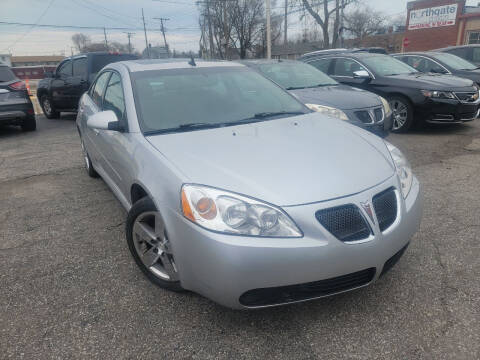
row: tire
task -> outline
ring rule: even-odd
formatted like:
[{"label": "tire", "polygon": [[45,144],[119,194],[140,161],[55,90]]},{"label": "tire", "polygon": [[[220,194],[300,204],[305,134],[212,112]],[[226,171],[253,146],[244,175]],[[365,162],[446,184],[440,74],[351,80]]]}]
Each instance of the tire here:
[{"label": "tire", "polygon": [[395,133],[404,133],[408,131],[412,127],[414,119],[413,118],[413,108],[411,102],[406,98],[402,96],[398,95],[393,96],[389,97],[389,102],[393,113],[392,116],[393,125],[391,131]]},{"label": "tire", "polygon": [[35,116],[28,116],[23,122],[21,125],[21,129],[25,132],[34,131],[36,130],[36,121]]},{"label": "tire", "polygon": [[[165,226],[162,219],[153,202],[150,198],[144,197],[136,202],[129,211],[126,224],[126,238],[129,249],[137,265],[151,282],[160,287],[169,290],[178,292],[183,290],[178,279],[178,271],[175,265],[172,251]],[[148,234],[155,234],[155,239],[151,236],[147,236],[143,229],[149,229]],[[145,264],[152,264],[148,266]]]},{"label": "tire", "polygon": [[81,140],[81,143],[82,151],[85,163],[85,167],[89,176],[93,178],[97,178],[100,176],[99,175],[95,170],[92,163],[90,158],[84,145],[83,140]]},{"label": "tire", "polygon": [[53,119],[58,118],[60,117],[60,113],[54,109],[52,102],[51,104],[51,99],[46,95],[42,95],[40,101],[41,106],[44,114],[48,119]]}]

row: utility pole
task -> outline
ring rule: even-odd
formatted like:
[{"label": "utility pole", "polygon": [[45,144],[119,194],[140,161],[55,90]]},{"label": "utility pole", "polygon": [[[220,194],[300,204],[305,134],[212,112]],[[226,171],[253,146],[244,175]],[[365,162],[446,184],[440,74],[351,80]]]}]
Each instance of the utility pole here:
[{"label": "utility pole", "polygon": [[288,0],[285,0],[284,11],[284,45],[288,44],[287,43],[287,23],[288,11],[287,13],[288,7]]},{"label": "utility pole", "polygon": [[106,28],[104,26],[103,31],[104,29],[104,35],[105,47],[108,52],[108,44],[106,32]]},{"label": "utility pole", "polygon": [[128,39],[128,46],[129,54],[133,53],[132,52],[131,41],[131,37],[136,33],[128,32],[123,32],[127,35]]},{"label": "utility pole", "polygon": [[270,0],[266,0],[266,23],[267,51],[267,59],[271,59],[271,21],[270,14],[271,10],[270,5]]},{"label": "utility pole", "polygon": [[224,0],[223,8],[224,26],[224,34],[225,40],[224,38],[225,43],[224,58],[226,60],[228,60],[228,50],[229,40],[228,31],[228,27],[227,20],[228,22],[227,15],[227,1],[229,0]]},{"label": "utility pole", "polygon": [[143,7],[142,9],[142,18],[144,30],[145,41],[146,47],[146,52],[149,59],[150,59],[150,50],[148,45],[147,34],[145,22],[144,13]]},{"label": "utility pole", "polygon": [[344,9],[345,5],[344,4],[344,0],[341,0],[340,26],[340,47],[343,48],[344,48]]},{"label": "utility pole", "polygon": [[207,7],[207,13],[209,32],[209,42],[210,52],[209,50],[210,55],[210,59],[212,59],[213,58],[214,50],[213,35],[211,22],[210,5],[210,1],[208,0],[206,1]]},{"label": "utility pole", "polygon": [[163,35],[165,49],[167,50],[167,54],[169,55],[169,49],[166,40],[165,30],[164,25],[164,21],[166,21],[171,20],[168,18],[154,18],[155,20],[159,20],[161,25],[160,28],[160,30]]}]

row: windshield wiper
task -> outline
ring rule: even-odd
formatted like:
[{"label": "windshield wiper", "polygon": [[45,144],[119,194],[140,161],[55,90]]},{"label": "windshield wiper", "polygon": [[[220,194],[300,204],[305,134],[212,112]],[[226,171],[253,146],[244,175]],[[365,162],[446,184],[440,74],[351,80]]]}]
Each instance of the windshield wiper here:
[{"label": "windshield wiper", "polygon": [[291,87],[286,88],[286,90],[294,90],[301,89],[312,88],[328,86],[333,86],[338,85],[334,83],[332,84],[319,84],[311,86]]},{"label": "windshield wiper", "polygon": [[254,114],[253,118],[258,119],[262,119],[275,116],[288,115],[298,115],[305,114],[305,112],[299,111],[280,111],[276,112],[262,112]]},{"label": "windshield wiper", "polygon": [[176,127],[164,129],[162,129],[147,131],[143,134],[147,136],[150,135],[169,133],[176,132],[181,132],[188,131],[192,129],[207,129],[225,126],[225,124],[223,123],[216,123],[218,124],[210,123],[188,123],[186,124],[182,124]]}]

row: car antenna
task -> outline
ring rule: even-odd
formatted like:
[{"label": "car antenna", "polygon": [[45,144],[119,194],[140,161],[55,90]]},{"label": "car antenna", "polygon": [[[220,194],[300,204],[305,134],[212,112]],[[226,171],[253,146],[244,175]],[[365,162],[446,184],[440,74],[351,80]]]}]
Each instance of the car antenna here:
[{"label": "car antenna", "polygon": [[187,63],[192,66],[196,66],[196,64],[193,56],[192,54],[190,61]]}]

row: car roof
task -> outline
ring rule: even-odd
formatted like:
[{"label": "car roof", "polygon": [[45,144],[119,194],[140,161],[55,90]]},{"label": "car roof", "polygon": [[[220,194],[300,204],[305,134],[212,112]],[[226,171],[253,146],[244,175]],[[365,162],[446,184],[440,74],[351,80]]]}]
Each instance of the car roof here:
[{"label": "car roof", "polygon": [[[190,64],[192,60],[187,58],[179,58],[175,59],[144,59],[123,61],[114,63],[115,64],[124,64],[130,72],[134,72],[154,70],[164,70],[173,69],[190,68],[194,67]],[[199,68],[229,67],[244,67],[246,66],[238,62],[222,61],[208,61],[199,59],[195,59],[195,67]]]},{"label": "car roof", "polygon": [[443,53],[438,51],[426,51],[420,52],[422,51],[415,51],[417,52],[413,52],[395,53],[390,55],[394,56],[413,55],[422,55],[426,56],[433,55],[443,55]]},{"label": "car roof", "polygon": [[269,64],[274,64],[283,63],[292,64],[299,63],[303,64],[303,62],[295,60],[283,59],[251,59],[247,60],[241,60],[237,61],[238,63],[243,64],[247,66],[255,66]]},{"label": "car roof", "polygon": [[327,54],[309,55],[301,58],[305,59],[324,58],[345,57],[349,57],[357,59],[372,57],[385,56],[390,56],[385,54],[367,52],[363,51],[357,51],[353,52],[349,51],[350,52],[342,52]]},{"label": "car roof", "polygon": [[480,47],[480,44],[470,44],[468,45],[449,46],[447,47],[436,49],[434,51],[441,52],[448,50],[460,48],[469,48]]}]

